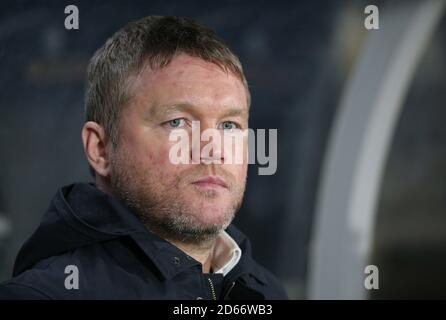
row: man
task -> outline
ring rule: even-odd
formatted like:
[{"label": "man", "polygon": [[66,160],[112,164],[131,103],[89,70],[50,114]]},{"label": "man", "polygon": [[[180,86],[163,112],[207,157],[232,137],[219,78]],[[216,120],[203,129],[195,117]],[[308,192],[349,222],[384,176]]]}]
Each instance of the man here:
[{"label": "man", "polygon": [[[12,278],[1,286],[0,298],[67,299],[284,299],[286,295],[276,279],[253,260],[248,239],[230,223],[241,204],[245,188],[247,170],[246,151],[243,163],[226,162],[227,148],[212,148],[212,153],[199,152],[199,163],[180,164],[172,162],[171,149],[176,142],[171,139],[172,132],[181,129],[192,134],[197,122],[201,131],[212,129],[222,132],[247,129],[250,98],[247,83],[238,59],[214,32],[187,18],[151,16],[129,24],[115,34],[96,52],[89,65],[86,98],[86,123],[81,131],[84,148],[96,184],[76,184],[64,187],[55,196],[38,229],[19,251]],[[205,148],[202,142],[186,150],[192,159],[196,148]]]}]

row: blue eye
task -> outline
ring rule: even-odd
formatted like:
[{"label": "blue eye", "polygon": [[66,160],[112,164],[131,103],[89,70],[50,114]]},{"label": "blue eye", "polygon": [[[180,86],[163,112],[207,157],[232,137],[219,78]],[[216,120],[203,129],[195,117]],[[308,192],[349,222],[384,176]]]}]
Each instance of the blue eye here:
[{"label": "blue eye", "polygon": [[236,124],[234,122],[230,121],[226,121],[222,123],[222,129],[225,130],[232,130],[236,128]]},{"label": "blue eye", "polygon": [[173,128],[177,128],[184,124],[184,119],[180,118],[175,119],[171,120],[167,123]]}]

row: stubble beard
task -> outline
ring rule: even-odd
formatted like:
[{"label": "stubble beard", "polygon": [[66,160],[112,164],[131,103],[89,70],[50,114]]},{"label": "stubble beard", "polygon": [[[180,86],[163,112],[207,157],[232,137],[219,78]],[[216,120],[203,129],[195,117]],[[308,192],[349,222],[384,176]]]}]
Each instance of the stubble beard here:
[{"label": "stubble beard", "polygon": [[[140,170],[133,164],[116,153],[112,158],[111,164],[112,174],[110,180],[114,194],[124,202],[150,231],[167,240],[204,247],[210,245],[220,232],[228,227],[242,203],[246,180],[238,189],[234,182],[229,187],[230,191],[236,194],[234,201],[223,209],[219,219],[212,223],[205,223],[199,220],[203,213],[196,213],[190,203],[181,193],[173,194],[172,190],[180,190],[181,179],[176,179],[173,186],[167,186],[161,182],[155,180],[148,170]],[[200,193],[203,198],[210,201],[219,196],[216,190],[207,190]]]}]

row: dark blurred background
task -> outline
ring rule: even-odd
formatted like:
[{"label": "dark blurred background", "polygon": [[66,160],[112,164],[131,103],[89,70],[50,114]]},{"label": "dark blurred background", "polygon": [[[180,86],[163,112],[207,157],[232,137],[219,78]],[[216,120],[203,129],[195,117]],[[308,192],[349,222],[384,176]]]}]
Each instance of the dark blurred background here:
[{"label": "dark blurred background", "polygon": [[[370,1],[138,1],[10,1],[1,5],[0,18],[0,282],[11,277],[13,261],[20,247],[37,226],[52,197],[60,186],[79,181],[91,181],[80,138],[80,131],[83,124],[83,91],[86,66],[93,53],[110,36],[127,22],[152,14],[189,16],[214,29],[241,58],[251,90],[252,100],[250,128],[278,128],[278,167],[275,176],[258,176],[256,166],[250,166],[245,202],[234,223],[251,238],[255,257],[280,278],[292,298],[309,298],[309,262],[322,168],[330,136],[347,82],[361,57],[364,44],[371,32],[386,32],[384,19],[380,30],[367,31],[364,27],[364,8]],[[376,219],[372,226],[374,238],[369,260],[380,267],[380,289],[367,296],[371,298],[446,297],[446,278],[441,275],[446,266],[446,126],[445,91],[446,75],[446,19],[443,15],[417,66],[393,134],[377,199]],[[80,30],[66,30],[64,8],[70,4],[78,6],[80,13]],[[382,13],[387,6],[406,6],[410,1],[374,1]]]}]

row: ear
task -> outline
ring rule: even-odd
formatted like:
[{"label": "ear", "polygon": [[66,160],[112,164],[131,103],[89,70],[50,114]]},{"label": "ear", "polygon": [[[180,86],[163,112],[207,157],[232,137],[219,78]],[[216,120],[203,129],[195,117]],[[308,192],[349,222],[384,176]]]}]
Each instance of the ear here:
[{"label": "ear", "polygon": [[82,139],[85,153],[88,161],[90,165],[95,171],[99,175],[104,177],[108,177],[110,173],[110,162],[108,148],[107,144],[108,140],[106,136],[105,131],[102,126],[97,123],[92,121],[89,121],[84,124],[82,131]]}]

